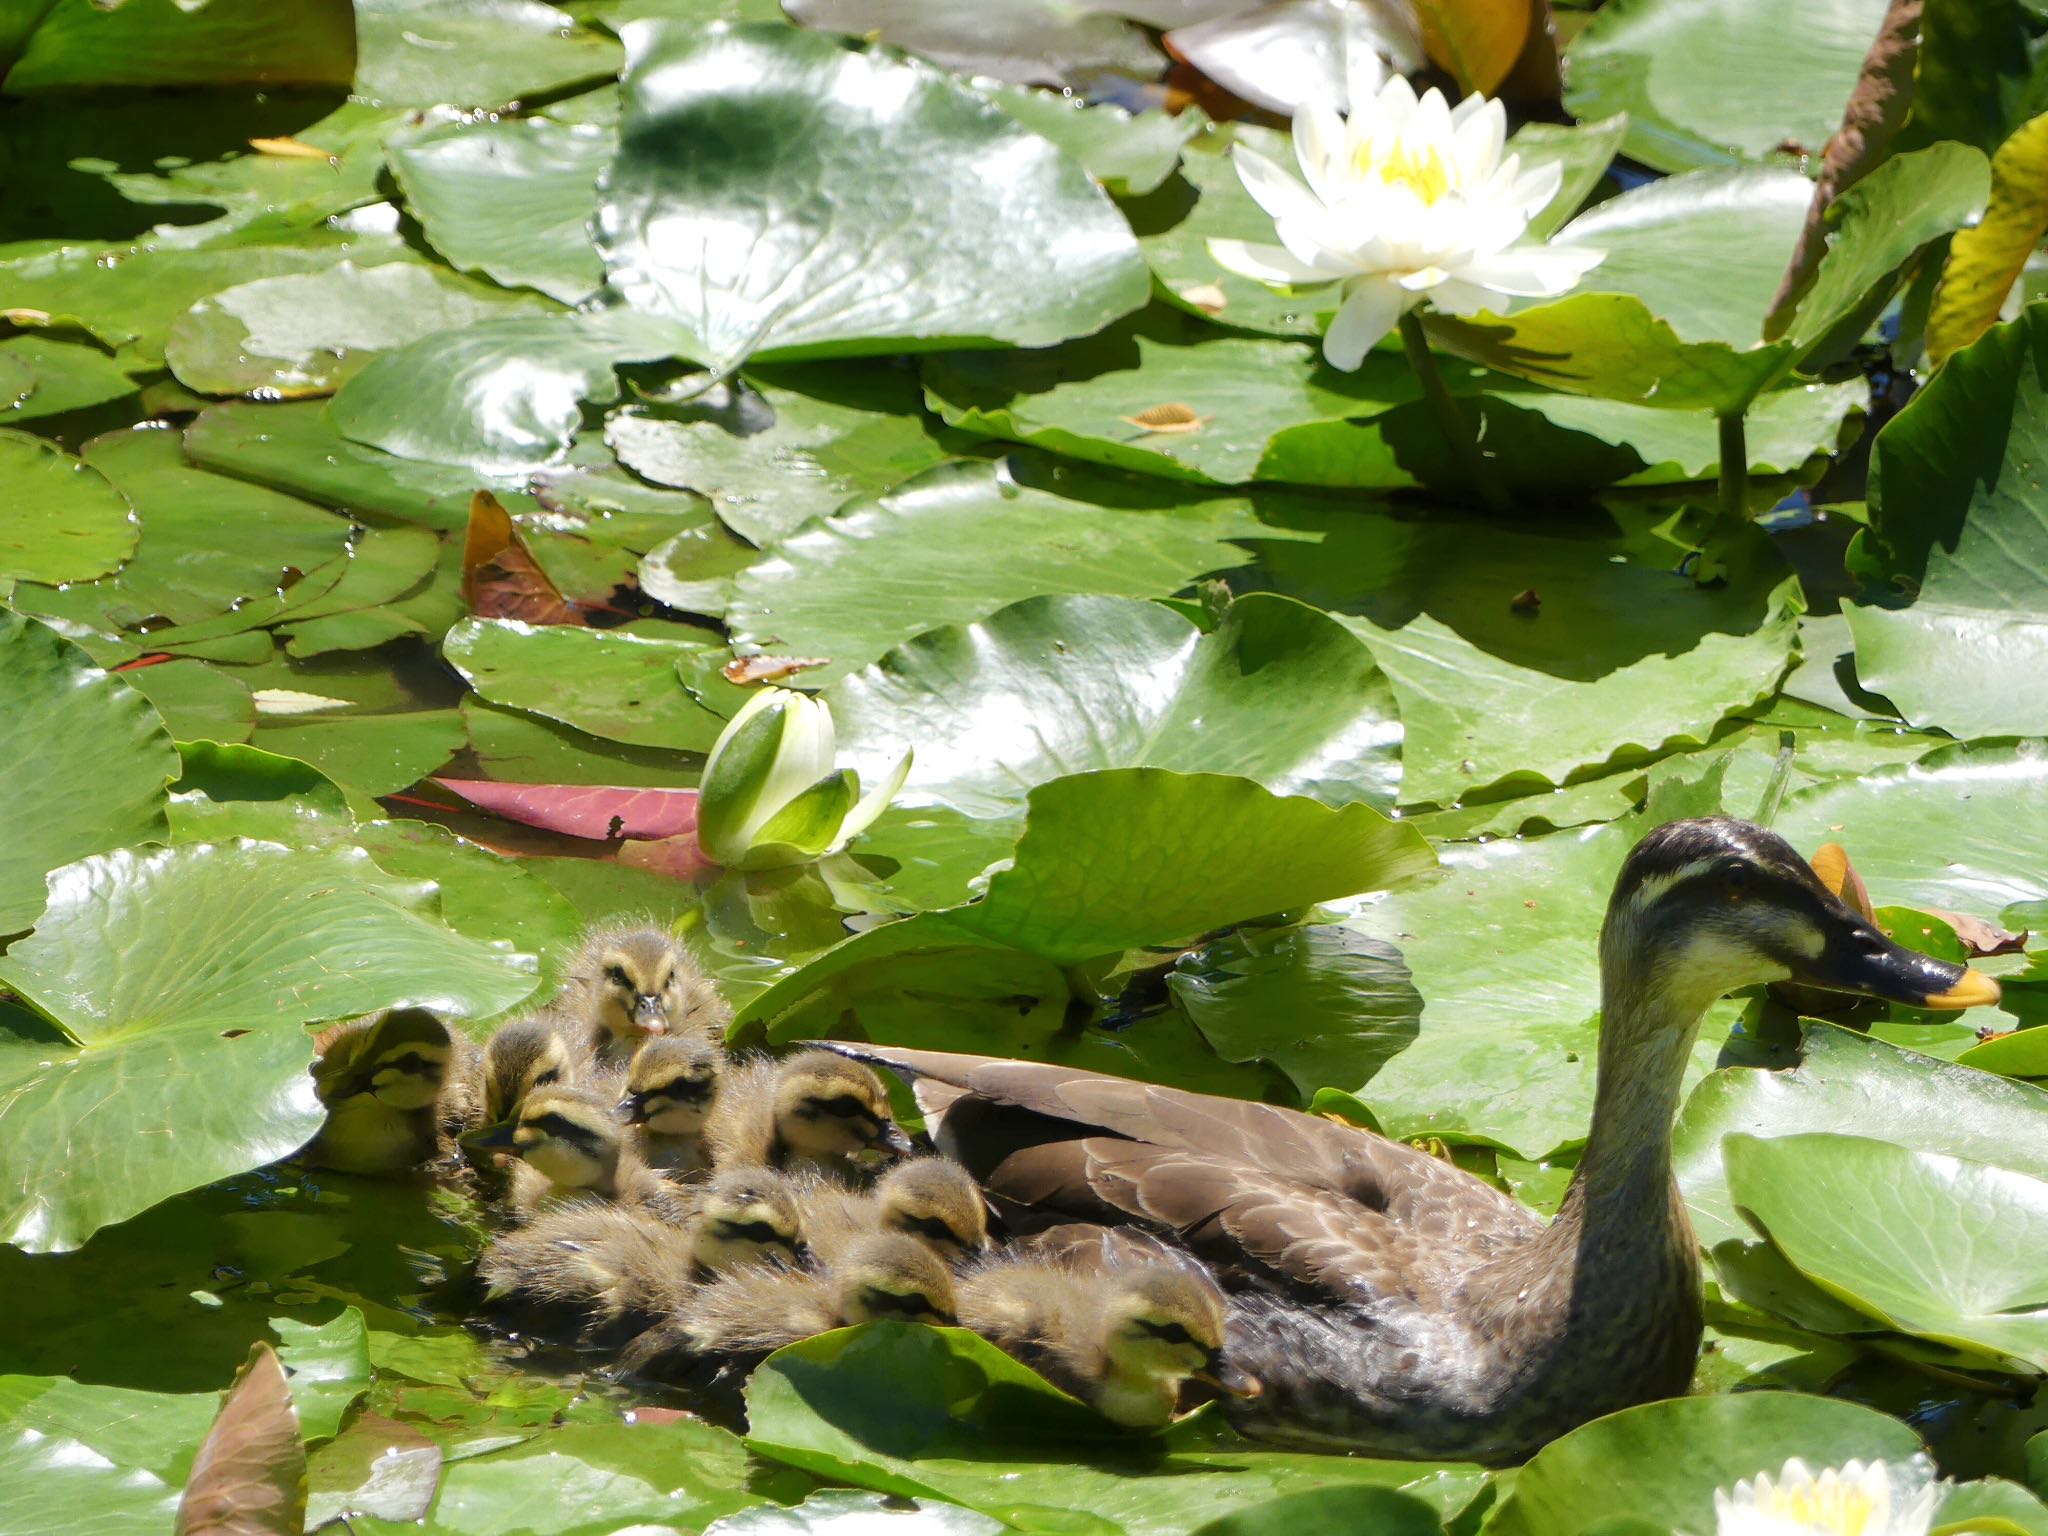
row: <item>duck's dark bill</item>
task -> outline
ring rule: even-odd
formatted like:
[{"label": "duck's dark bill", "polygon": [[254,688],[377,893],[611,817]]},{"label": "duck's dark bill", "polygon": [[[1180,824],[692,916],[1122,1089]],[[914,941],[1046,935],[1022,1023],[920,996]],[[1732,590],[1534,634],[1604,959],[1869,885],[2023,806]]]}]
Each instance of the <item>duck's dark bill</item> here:
[{"label": "duck's dark bill", "polygon": [[1815,987],[1881,998],[1919,1009],[1956,1010],[1998,1003],[2002,993],[1998,983],[1983,973],[1910,950],[1891,941],[1874,927],[1858,919],[1833,936],[1823,953],[1809,966],[1800,966],[1792,979]]},{"label": "duck's dark bill", "polygon": [[516,1126],[508,1121],[494,1126],[482,1128],[466,1133],[459,1138],[459,1143],[464,1147],[476,1150],[511,1149],[515,1146],[513,1134]]},{"label": "duck's dark bill", "polygon": [[1263,1385],[1258,1378],[1228,1362],[1217,1358],[1206,1364],[1203,1369],[1194,1373],[1194,1378],[1232,1396],[1249,1399],[1262,1395]]}]

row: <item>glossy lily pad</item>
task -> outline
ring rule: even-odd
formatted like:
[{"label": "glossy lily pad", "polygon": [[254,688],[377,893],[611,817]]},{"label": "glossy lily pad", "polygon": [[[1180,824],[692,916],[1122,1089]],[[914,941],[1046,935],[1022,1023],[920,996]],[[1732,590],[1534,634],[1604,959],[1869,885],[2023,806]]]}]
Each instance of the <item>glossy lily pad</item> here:
[{"label": "glossy lily pad", "polygon": [[0,515],[0,576],[50,583],[92,580],[110,573],[135,551],[138,531],[128,503],[99,473],[45,440],[12,431],[0,431],[0,471],[11,491],[5,513]]}]

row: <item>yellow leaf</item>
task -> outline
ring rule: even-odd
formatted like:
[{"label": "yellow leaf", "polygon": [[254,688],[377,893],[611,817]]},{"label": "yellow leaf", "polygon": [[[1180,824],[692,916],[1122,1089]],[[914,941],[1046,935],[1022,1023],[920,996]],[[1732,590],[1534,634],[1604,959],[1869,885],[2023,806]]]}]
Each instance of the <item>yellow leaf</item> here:
[{"label": "yellow leaf", "polygon": [[1992,161],[1992,191],[1984,218],[1976,227],[1957,232],[1933,298],[1926,326],[1926,344],[1931,362],[1938,367],[1948,356],[1977,340],[1998,318],[2000,309],[2029,256],[2048,231],[2048,112],[2023,124],[2000,146]]},{"label": "yellow leaf", "polygon": [[1418,0],[1416,8],[1426,50],[1432,61],[1452,75],[1463,91],[1491,94],[1512,71],[1530,35],[1532,17],[1541,5],[1530,0]]}]

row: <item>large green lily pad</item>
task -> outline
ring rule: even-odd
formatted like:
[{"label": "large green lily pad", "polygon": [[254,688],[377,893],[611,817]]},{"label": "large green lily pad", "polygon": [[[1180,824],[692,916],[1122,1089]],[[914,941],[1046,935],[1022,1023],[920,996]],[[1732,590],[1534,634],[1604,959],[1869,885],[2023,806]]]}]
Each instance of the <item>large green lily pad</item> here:
[{"label": "large green lily pad", "polygon": [[282,14],[258,0],[217,0],[195,12],[170,0],[137,0],[110,8],[85,0],[47,0],[8,24],[8,47],[0,55],[10,96],[85,88],[190,86],[248,81],[272,85],[346,86],[356,59],[353,20],[347,0],[310,0],[292,15]]},{"label": "large green lily pad", "polygon": [[10,833],[0,841],[0,936],[19,932],[32,926],[45,907],[45,873],[108,848],[167,840],[166,791],[179,772],[177,753],[155,709],[123,680],[100,671],[79,648],[38,622],[0,610],[0,711],[9,725],[0,735],[0,799]]},{"label": "large green lily pad", "polygon": [[359,55],[354,84],[356,94],[387,106],[497,108],[524,96],[541,96],[616,74],[621,56],[616,41],[604,32],[578,26],[569,15],[537,0],[358,0],[355,6]]},{"label": "large green lily pad", "polygon": [[1448,804],[1469,789],[1534,774],[1558,785],[1612,763],[1706,741],[1719,719],[1769,693],[1789,662],[1799,605],[1796,585],[1760,532],[1731,528],[1713,553],[1719,579],[1703,582],[1679,572],[1681,546],[1622,536],[1595,526],[1525,531],[1525,525],[1403,520],[1362,511],[1289,515],[1290,524],[1322,533],[1320,543],[1268,546],[1263,562],[1283,591],[1344,614],[1392,683],[1404,726],[1404,800]]},{"label": "large green lily pad", "polygon": [[1904,1333],[1989,1356],[2009,1369],[2048,1374],[2048,1282],[2037,1259],[2048,1239],[2048,1182],[2007,1168],[1854,1136],[1811,1134],[1763,1139],[1737,1134],[1722,1143],[1732,1196],[1797,1268],[1828,1291]]},{"label": "large green lily pad", "polygon": [[0,1376],[0,1523],[20,1536],[66,1536],[78,1532],[108,1533],[170,1529],[192,1458],[220,1405],[217,1393],[169,1394],[79,1383],[65,1377]]},{"label": "large green lily pad", "polygon": [[854,670],[914,635],[949,623],[971,622],[1023,598],[1051,593],[1098,592],[1143,597],[1170,595],[1198,575],[1243,564],[1248,554],[1228,539],[1275,534],[1258,520],[1241,497],[1192,500],[1173,484],[1114,477],[1021,457],[996,464],[943,465],[872,501],[861,501],[784,539],[772,553],[737,576],[727,617],[736,642],[745,648],[828,659],[829,665],[806,675],[821,682]]},{"label": "large green lily pad", "polygon": [[1012,606],[977,624],[927,632],[828,690],[845,756],[870,783],[908,746],[918,753],[896,804],[943,806],[975,818],[1016,816],[1033,786],[1065,774],[1119,766],[1239,774],[1279,794],[1305,794],[1332,804],[1363,802],[1388,810],[1396,799],[1400,734],[1392,695],[1364,646],[1328,616],[1283,599],[1255,595],[1234,604],[1211,634],[1159,604],[1108,596],[1047,596]]},{"label": "large green lily pad", "polygon": [[773,26],[705,27],[679,22],[633,22],[622,29],[629,50],[620,149],[600,198],[597,232],[613,285],[634,306],[687,328],[697,360],[724,372],[760,350],[892,351],[986,340],[1038,346],[1090,331],[1143,303],[1149,287],[1133,236],[1115,208],[1072,162],[952,78],[878,51],[849,49],[829,38]]},{"label": "large green lily pad", "polygon": [[2048,404],[2042,380],[2048,361],[2048,312],[2035,307],[1957,354],[1879,436],[1872,461],[1873,540],[1887,590],[1848,610],[1860,682],[1893,701],[1914,724],[1937,726],[1959,735],[2048,734],[2048,700],[2038,680],[2048,673],[2048,498],[2040,487],[2039,465],[2048,448]]},{"label": "large green lily pad", "polygon": [[9,490],[5,510],[0,513],[0,576],[50,583],[92,580],[110,573],[134,552],[138,533],[128,503],[100,474],[47,441],[14,431],[0,431],[0,471]]}]

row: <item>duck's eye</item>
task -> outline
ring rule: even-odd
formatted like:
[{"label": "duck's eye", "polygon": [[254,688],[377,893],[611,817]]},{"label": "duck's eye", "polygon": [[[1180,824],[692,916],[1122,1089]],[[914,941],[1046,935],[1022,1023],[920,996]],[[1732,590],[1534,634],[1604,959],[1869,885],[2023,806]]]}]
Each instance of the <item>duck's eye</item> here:
[{"label": "duck's eye", "polygon": [[559,1080],[560,1072],[554,1067],[548,1067],[534,1077],[532,1087],[542,1087],[554,1084]]},{"label": "duck's eye", "polygon": [[1731,861],[1722,868],[1722,881],[1724,889],[1730,899],[1739,899],[1749,893],[1752,872],[1746,863],[1739,861]]},{"label": "duck's eye", "polygon": [[1192,1344],[1193,1340],[1185,1326],[1179,1323],[1160,1324],[1141,1321],[1140,1326],[1149,1334],[1165,1342],[1176,1345]]},{"label": "duck's eye", "polygon": [[604,976],[614,986],[627,991],[633,990],[633,983],[623,967],[613,965],[605,968]]}]

